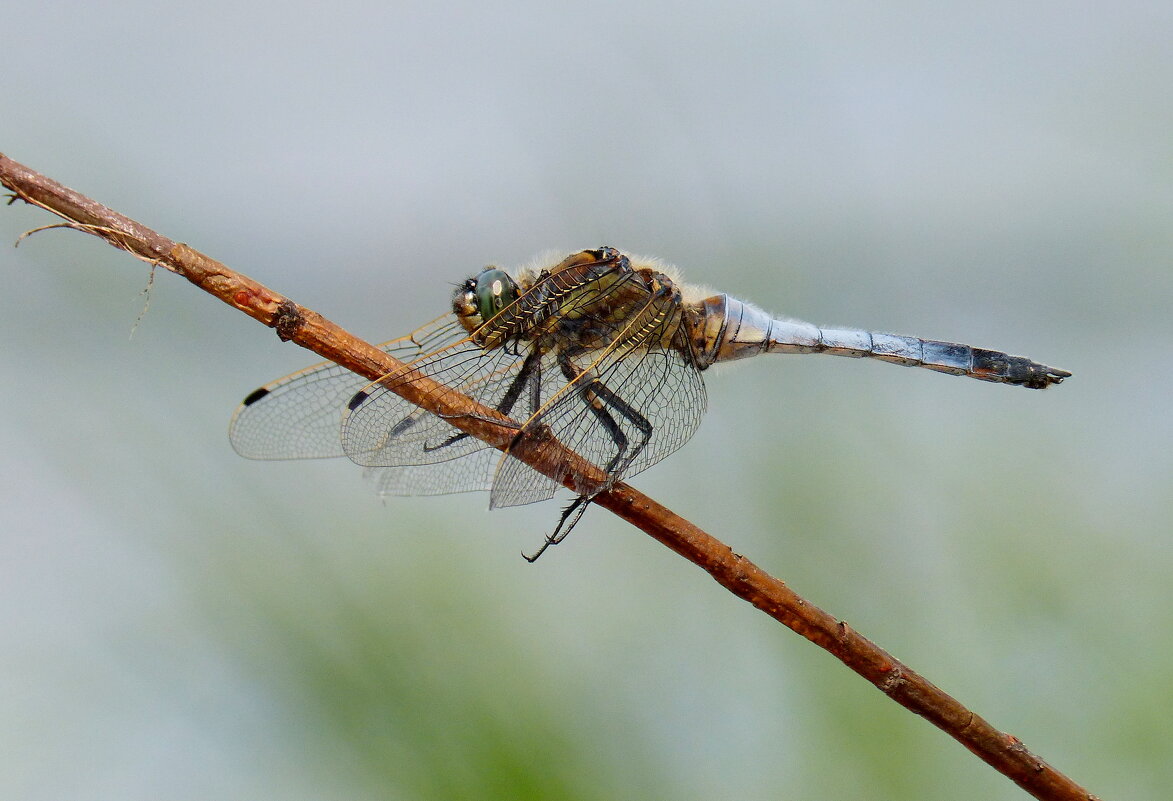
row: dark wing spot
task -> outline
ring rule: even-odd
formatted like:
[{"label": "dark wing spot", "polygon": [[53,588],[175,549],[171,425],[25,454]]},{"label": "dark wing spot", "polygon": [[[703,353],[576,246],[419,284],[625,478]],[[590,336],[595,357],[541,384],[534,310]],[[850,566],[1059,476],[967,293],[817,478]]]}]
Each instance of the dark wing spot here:
[{"label": "dark wing spot", "polygon": [[348,410],[353,411],[369,397],[369,394],[365,389],[355,394],[350,401],[348,405]]},{"label": "dark wing spot", "polygon": [[242,402],[245,407],[251,405],[259,400],[269,394],[270,390],[264,387],[262,387],[255,390],[246,397]]},{"label": "dark wing spot", "polygon": [[389,433],[389,437],[395,437],[404,433],[415,425],[417,421],[416,416],[409,416],[402,420],[394,426],[392,428]]}]

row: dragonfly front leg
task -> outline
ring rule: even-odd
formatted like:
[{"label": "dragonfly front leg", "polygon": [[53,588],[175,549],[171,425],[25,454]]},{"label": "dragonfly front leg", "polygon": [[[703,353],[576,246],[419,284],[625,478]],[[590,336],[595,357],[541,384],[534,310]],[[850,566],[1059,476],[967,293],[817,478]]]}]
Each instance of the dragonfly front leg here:
[{"label": "dragonfly front leg", "polygon": [[[530,404],[531,412],[540,407],[541,352],[535,348],[524,360],[519,371],[499,403],[495,406],[495,410],[508,417],[528,385],[530,392]],[[437,445],[424,445],[424,452],[433,452],[452,445],[471,436],[466,432],[458,432]],[[499,419],[477,416],[476,417],[486,422],[501,423]],[[471,415],[461,415],[467,418]]]}]

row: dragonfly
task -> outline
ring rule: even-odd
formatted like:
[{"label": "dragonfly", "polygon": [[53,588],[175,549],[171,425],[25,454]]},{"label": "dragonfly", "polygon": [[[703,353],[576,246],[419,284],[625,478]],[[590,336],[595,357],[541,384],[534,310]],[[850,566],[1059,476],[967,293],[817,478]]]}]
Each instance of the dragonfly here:
[{"label": "dragonfly", "polygon": [[[871,359],[1038,390],[1061,382],[1072,374],[1022,357],[962,344],[854,329],[822,328],[806,322],[776,318],[747,302],[683,282],[672,267],[656,259],[628,256],[606,245],[510,273],[492,265],[456,286],[450,312],[379,348],[406,365],[373,382],[329,361],[262,386],[247,396],[231,418],[230,443],[242,457],[267,460],[345,456],[368,469],[381,495],[429,495],[488,490],[491,509],[548,500],[565,484],[577,493],[532,559],[565,538],[597,494],[654,465],[681,447],[695,432],[707,405],[703,371],[715,364],[768,353],[818,353]],[[443,392],[459,393],[498,413],[514,434],[504,453],[399,396],[395,391],[422,375],[436,381]],[[510,454],[527,438],[553,438],[606,476],[604,481],[591,480],[569,462],[551,478]]]}]

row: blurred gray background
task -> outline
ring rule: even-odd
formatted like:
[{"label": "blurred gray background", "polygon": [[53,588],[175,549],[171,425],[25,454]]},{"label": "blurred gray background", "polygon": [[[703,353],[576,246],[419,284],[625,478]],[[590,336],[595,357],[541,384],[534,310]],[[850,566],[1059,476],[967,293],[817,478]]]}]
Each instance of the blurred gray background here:
[{"label": "blurred gray background", "polygon": [[[0,151],[247,273],[375,342],[399,335],[446,309],[452,285],[490,262],[513,266],[541,251],[610,245],[676,262],[687,277],[800,319],[962,341],[1028,355],[1076,374],[1043,394],[866,362],[811,357],[763,358],[707,374],[711,410],[692,443],[633,483],[784,579],[1105,798],[1165,798],[1173,781],[1173,467],[1168,346],[1173,335],[1173,14],[1168,3],[908,3],[376,4],[7,4],[0,97]],[[0,796],[27,799],[707,798],[1016,799],[1025,795],[945,736],[649,539],[598,509],[534,567],[521,560],[557,519],[554,504],[488,513],[486,495],[379,501],[352,463],[251,463],[235,456],[224,434],[232,409],[251,388],[317,360],[167,273],[157,275],[140,325],[149,268],[87,236],[50,231],[0,254]],[[19,204],[0,210],[0,245],[52,218]]]}]

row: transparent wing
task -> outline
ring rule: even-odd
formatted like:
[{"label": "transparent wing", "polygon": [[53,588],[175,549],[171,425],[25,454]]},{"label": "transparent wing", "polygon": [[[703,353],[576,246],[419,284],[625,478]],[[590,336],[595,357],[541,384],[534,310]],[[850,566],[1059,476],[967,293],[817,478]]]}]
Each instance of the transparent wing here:
[{"label": "transparent wing", "polygon": [[[445,420],[422,409],[395,394],[394,389],[412,376],[405,371],[402,378],[394,374],[366,387],[345,414],[342,424],[342,444],[345,454],[358,464],[378,469],[374,475],[382,494],[426,495],[488,489],[497,453],[484,442],[464,433]],[[504,346],[487,351],[469,339],[411,365],[412,371],[435,379],[443,388],[437,391],[461,393],[505,414],[525,419],[533,413],[538,395],[538,359],[527,360],[524,353]]]},{"label": "transparent wing", "polygon": [[[646,469],[682,446],[694,433],[707,404],[703,381],[694,363],[682,327],[678,297],[647,294],[645,305],[629,318],[614,321],[592,320],[595,329],[608,325],[613,329],[610,347],[573,356],[573,351],[564,351],[558,361],[558,369],[543,371],[545,405],[525,423],[524,431],[546,426],[562,444],[607,472],[611,483]],[[499,460],[492,487],[491,507],[528,504],[551,497],[561,485],[507,456]]]},{"label": "transparent wing", "polygon": [[[249,395],[233,415],[229,429],[230,443],[239,454],[248,458],[267,460],[334,457],[344,455],[340,437],[342,414],[351,398],[369,384],[368,379],[332,362],[324,362],[265,385]],[[382,344],[380,348],[401,361],[410,362],[466,335],[465,331],[450,313],[420,327],[407,336]]]},{"label": "transparent wing", "polygon": [[461,458],[439,463],[398,467],[369,467],[364,475],[372,480],[380,496],[407,496],[438,495],[470,491],[489,491],[493,469],[500,455],[495,449],[487,448],[468,453]]}]

